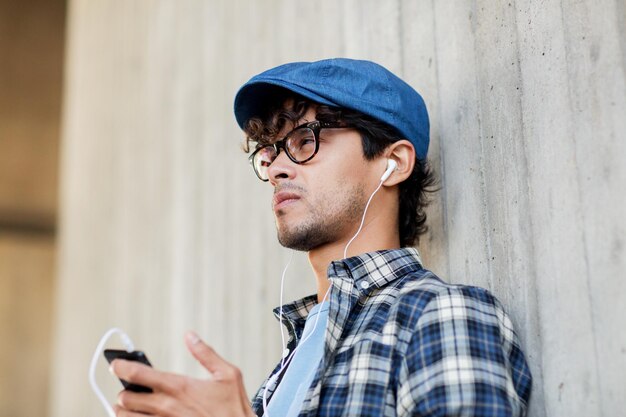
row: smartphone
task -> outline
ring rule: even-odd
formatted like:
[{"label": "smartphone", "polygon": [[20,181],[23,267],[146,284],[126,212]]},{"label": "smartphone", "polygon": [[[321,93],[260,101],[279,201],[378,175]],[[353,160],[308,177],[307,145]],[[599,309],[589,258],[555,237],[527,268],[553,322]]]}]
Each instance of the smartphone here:
[{"label": "smartphone", "polygon": [[[121,359],[139,362],[149,366],[152,366],[145,354],[141,351],[135,351],[129,352],[125,350],[106,349],[104,351],[104,355],[106,359],[109,363],[116,359]],[[151,388],[136,384],[131,383],[120,378],[120,380],[126,390],[137,392],[150,393],[154,391]]]}]

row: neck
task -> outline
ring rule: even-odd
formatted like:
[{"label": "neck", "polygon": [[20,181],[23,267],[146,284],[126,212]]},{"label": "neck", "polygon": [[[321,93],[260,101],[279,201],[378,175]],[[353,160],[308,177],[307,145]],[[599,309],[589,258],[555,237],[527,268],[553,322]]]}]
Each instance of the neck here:
[{"label": "neck", "polygon": [[[399,248],[400,244],[398,231],[397,219],[392,216],[373,216],[370,221],[366,221],[363,228],[357,237],[353,240],[348,249],[347,257],[351,257],[364,253],[379,250]],[[308,258],[317,280],[317,290],[318,302],[322,301],[330,286],[327,274],[328,267],[332,261],[339,260],[344,258],[344,250],[349,241],[354,235],[358,228],[357,224],[347,238],[320,246],[308,252]]]}]

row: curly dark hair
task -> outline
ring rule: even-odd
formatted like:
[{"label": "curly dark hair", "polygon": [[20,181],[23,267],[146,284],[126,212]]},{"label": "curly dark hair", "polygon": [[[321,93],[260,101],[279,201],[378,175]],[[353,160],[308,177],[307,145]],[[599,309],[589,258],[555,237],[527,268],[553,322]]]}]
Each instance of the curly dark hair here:
[{"label": "curly dark hair", "polygon": [[[245,152],[250,152],[251,144],[258,148],[275,142],[279,133],[287,126],[294,127],[310,108],[314,108],[316,112],[316,119],[322,122],[341,122],[357,130],[361,134],[364,157],[369,161],[381,155],[389,145],[404,138],[396,129],[387,124],[355,110],[321,105],[295,94],[286,93],[267,108],[266,114],[249,119],[244,126],[246,137],[243,147]],[[417,158],[412,174],[399,185],[399,234],[402,247],[412,246],[419,243],[419,237],[427,231],[425,207],[430,203],[429,194],[438,191],[438,181],[428,161]]]}]

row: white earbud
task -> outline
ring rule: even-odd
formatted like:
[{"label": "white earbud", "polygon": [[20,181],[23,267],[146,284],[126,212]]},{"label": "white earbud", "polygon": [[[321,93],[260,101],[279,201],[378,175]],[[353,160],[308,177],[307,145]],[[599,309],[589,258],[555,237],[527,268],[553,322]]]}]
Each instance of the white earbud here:
[{"label": "white earbud", "polygon": [[388,159],[387,162],[387,168],[385,172],[383,174],[380,180],[382,182],[386,181],[392,173],[396,168],[397,167],[397,163],[396,161],[392,159]]}]

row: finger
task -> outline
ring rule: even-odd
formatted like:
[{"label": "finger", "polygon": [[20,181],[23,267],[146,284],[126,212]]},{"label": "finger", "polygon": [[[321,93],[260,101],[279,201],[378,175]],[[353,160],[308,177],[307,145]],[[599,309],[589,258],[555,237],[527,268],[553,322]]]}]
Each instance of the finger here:
[{"label": "finger", "polygon": [[152,388],[156,391],[162,391],[169,392],[181,383],[183,377],[179,375],[159,371],[149,366],[137,362],[120,359],[115,359],[111,364],[110,369],[113,374],[126,381]]},{"label": "finger", "polygon": [[250,398],[249,398],[244,385],[243,376],[244,375],[240,374],[238,379],[237,384],[239,388],[239,397],[241,401],[242,410],[251,410],[250,405]]},{"label": "finger", "polygon": [[234,382],[238,391],[238,396],[240,400],[240,406],[246,413],[251,412],[249,400],[243,384],[243,380],[239,369],[234,366],[225,360],[214,351],[211,347],[207,345],[200,339],[196,333],[192,332],[188,332],[185,337],[186,343],[188,348],[194,357],[211,373],[215,381],[222,381],[226,380],[230,382]]},{"label": "finger", "polygon": [[119,392],[117,400],[118,405],[124,409],[129,411],[152,415],[174,415],[179,414],[176,409],[176,405],[169,396],[161,392],[151,393],[138,393],[126,390]]},{"label": "finger", "polygon": [[248,396],[244,386],[243,383],[239,385],[242,411],[243,409],[249,415],[254,415],[254,414],[251,409],[250,404],[250,400]]},{"label": "finger", "polygon": [[188,332],[185,336],[185,341],[188,349],[199,363],[206,369],[213,374],[217,374],[221,371],[232,366],[220,356],[209,346],[201,340],[195,332]]},{"label": "finger", "polygon": [[131,411],[125,409],[117,405],[114,405],[113,407],[116,417],[145,417],[150,415],[148,414],[142,413],[138,413]]}]

